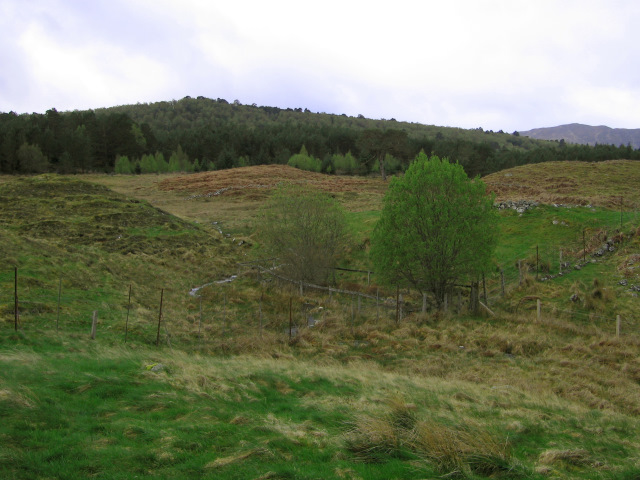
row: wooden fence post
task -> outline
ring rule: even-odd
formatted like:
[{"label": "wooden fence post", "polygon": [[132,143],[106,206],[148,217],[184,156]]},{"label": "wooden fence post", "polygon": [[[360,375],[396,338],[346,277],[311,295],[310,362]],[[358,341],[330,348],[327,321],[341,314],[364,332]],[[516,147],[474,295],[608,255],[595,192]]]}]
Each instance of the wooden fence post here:
[{"label": "wooden fence post", "polygon": [[537,321],[540,322],[541,320],[541,300],[539,299],[537,299]]},{"label": "wooden fence post", "polygon": [[125,327],[125,338],[124,342],[126,343],[127,342],[128,334],[128,324],[130,312],[131,301],[131,297],[132,287],[130,283],[129,290],[128,300],[127,313]]},{"label": "wooden fence post", "polygon": [[616,337],[619,337],[620,335],[621,321],[621,317],[622,316],[618,315],[616,317]]},{"label": "wooden fence post", "polygon": [[263,336],[263,325],[262,312],[263,292],[261,292],[261,294],[259,306],[259,330],[260,338],[264,337]]},{"label": "wooden fence post", "polygon": [[226,291],[224,295],[223,314],[223,336],[225,336],[226,335],[227,325],[226,306],[227,304],[227,296]]},{"label": "wooden fence post", "polygon": [[488,305],[488,302],[486,284],[485,274],[483,271],[482,275],[483,289],[483,293],[485,304]]},{"label": "wooden fence post", "polygon": [[292,297],[290,297],[289,308],[289,339],[291,342],[292,336]]},{"label": "wooden fence post", "polygon": [[61,285],[62,279],[60,276],[59,281],[58,297],[57,306],[56,327],[56,333],[60,332],[59,331],[59,324],[60,312],[61,292]]},{"label": "wooden fence post", "polygon": [[422,313],[426,313],[427,300],[427,296],[426,293],[423,293],[422,297]]},{"label": "wooden fence post", "polygon": [[18,289],[18,268],[14,267],[14,304],[14,312],[15,316],[14,321],[14,326],[16,333],[18,330],[19,316],[19,312]]},{"label": "wooden fence post", "polygon": [[199,321],[198,336],[201,337],[201,333],[202,317],[202,296],[200,296],[199,299]]},{"label": "wooden fence post", "polygon": [[620,196],[620,231],[622,231],[623,217],[623,196]]},{"label": "wooden fence post", "polygon": [[92,325],[91,332],[91,339],[95,341],[97,329],[98,312],[97,311],[93,311]]},{"label": "wooden fence post", "polygon": [[159,346],[160,336],[161,320],[162,316],[163,300],[163,295],[164,289],[161,289],[161,295],[159,311],[157,333],[156,344],[157,348]]},{"label": "wooden fence post", "polygon": [[351,335],[354,336],[354,297],[352,294],[351,299]]}]

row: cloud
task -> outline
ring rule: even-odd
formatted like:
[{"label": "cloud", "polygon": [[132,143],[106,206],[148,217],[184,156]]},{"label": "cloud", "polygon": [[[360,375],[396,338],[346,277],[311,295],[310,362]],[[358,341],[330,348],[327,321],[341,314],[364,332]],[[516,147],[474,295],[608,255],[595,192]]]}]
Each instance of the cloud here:
[{"label": "cloud", "polygon": [[451,0],[447,2],[401,0],[382,6],[369,2],[328,0],[320,4],[287,0],[218,2],[199,0],[97,0],[92,2],[52,0],[46,2],[6,0],[0,5],[1,61],[9,67],[0,74],[0,110],[37,111],[56,106],[59,110],[151,101],[201,95],[282,107],[306,107],[314,110],[473,128],[515,130],[573,122],[609,122],[617,126],[638,127],[635,113],[639,70],[629,57],[639,39],[640,4],[632,0],[540,1],[534,2]]}]

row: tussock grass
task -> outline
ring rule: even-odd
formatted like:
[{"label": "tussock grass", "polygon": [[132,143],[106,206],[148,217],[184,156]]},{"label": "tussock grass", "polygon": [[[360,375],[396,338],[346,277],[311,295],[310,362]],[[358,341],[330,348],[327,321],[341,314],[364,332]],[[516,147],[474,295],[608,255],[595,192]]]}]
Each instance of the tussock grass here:
[{"label": "tussock grass", "polygon": [[[637,472],[640,396],[640,341],[635,333],[637,299],[616,282],[635,279],[638,238],[627,234],[633,213],[625,211],[625,238],[606,258],[548,282],[537,281],[531,267],[537,245],[550,274],[558,273],[559,245],[566,261],[581,256],[583,228],[587,227],[587,250],[592,251],[616,230],[620,212],[601,208],[560,209],[543,206],[523,214],[503,214],[503,238],[496,265],[505,269],[507,292],[502,298],[496,272],[487,272],[490,305],[498,316],[484,319],[457,313],[457,301],[452,299],[449,312],[421,312],[422,297],[405,290],[402,320],[395,325],[395,292],[367,282],[367,274],[339,273],[337,283],[382,298],[380,311],[371,300],[360,305],[349,297],[289,288],[234,263],[251,257],[253,248],[225,236],[235,230],[251,241],[252,216],[264,190],[188,201],[190,176],[179,179],[185,190],[160,190],[168,176],[94,177],[137,200],[89,184],[55,177],[26,180],[5,179],[0,190],[9,207],[0,211],[0,246],[11,268],[0,272],[0,439],[0,475],[6,478],[55,478],[93,475],[117,478],[120,474],[178,478],[430,478],[450,474],[464,477],[591,478],[632,478]],[[347,205],[356,239],[351,266],[366,267],[367,240],[384,188],[362,182],[340,187],[336,197]],[[13,333],[13,265],[20,270],[21,332]],[[542,460],[548,451],[589,452],[590,463]],[[161,288],[165,288],[160,348],[154,348]],[[213,284],[199,291],[200,298],[187,295],[191,288],[238,274],[233,284]],[[57,287],[62,275],[61,331],[55,334]],[[99,309],[98,339],[87,340],[92,311]],[[133,291],[127,345],[123,341],[129,283]],[[523,284],[517,287],[517,259],[528,259]],[[622,337],[614,338],[616,313],[623,315]],[[543,299],[542,320],[536,320],[535,302],[524,297]],[[205,224],[222,218],[223,236]],[[127,251],[112,238],[114,232],[126,239]],[[288,334],[290,297],[294,335]],[[22,200],[31,219],[18,216]],[[152,363],[165,365],[159,372],[146,369]],[[307,314],[318,323],[306,328]],[[322,178],[329,190],[332,177]],[[257,314],[261,301],[262,329]]]}]

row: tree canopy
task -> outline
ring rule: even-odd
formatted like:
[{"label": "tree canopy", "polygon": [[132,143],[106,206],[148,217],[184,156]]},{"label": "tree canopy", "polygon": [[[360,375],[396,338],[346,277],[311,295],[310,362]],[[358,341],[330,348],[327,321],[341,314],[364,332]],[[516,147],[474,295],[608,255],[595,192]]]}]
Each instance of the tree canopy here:
[{"label": "tree canopy", "polygon": [[[0,113],[0,173],[28,173],[21,165],[18,151],[24,143],[38,147],[46,160],[45,170],[66,173],[93,171],[113,172],[117,157],[127,156],[134,172],[143,172],[142,157],[162,153],[167,162],[180,146],[191,164],[178,163],[183,171],[219,169],[273,163],[285,164],[306,145],[307,156],[316,160],[304,168],[319,165],[322,172],[347,172],[366,175],[379,170],[381,175],[403,171],[420,150],[459,161],[469,176],[483,175],[514,166],[551,160],[573,160],[596,161],[620,158],[640,160],[640,150],[625,146],[601,145],[592,146],[537,140],[513,134],[475,129],[469,130],[389,120],[310,112],[302,108],[261,107],[218,99],[187,98],[177,101],[130,105],[84,111],[60,112],[52,108],[44,114]],[[341,160],[349,151],[351,156],[347,165]]]},{"label": "tree canopy", "polygon": [[493,197],[486,194],[485,184],[477,178],[470,180],[461,165],[435,156],[429,157],[421,152],[409,167],[404,176],[392,178],[387,193],[384,198],[381,216],[373,231],[371,242],[371,255],[377,273],[388,283],[408,285],[424,293],[431,292],[439,306],[443,301],[445,294],[458,282],[465,279],[472,280],[490,267],[492,254],[497,243],[497,214],[493,209]]}]

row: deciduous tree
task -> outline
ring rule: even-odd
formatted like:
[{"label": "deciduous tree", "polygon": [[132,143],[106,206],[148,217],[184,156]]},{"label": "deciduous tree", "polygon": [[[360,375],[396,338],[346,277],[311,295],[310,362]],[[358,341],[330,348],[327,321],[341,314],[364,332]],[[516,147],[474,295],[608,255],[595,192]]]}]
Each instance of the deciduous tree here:
[{"label": "deciduous tree", "polygon": [[344,213],[339,203],[328,195],[305,186],[288,184],[279,186],[267,202],[263,208],[259,227],[259,238],[267,253],[278,258],[283,274],[292,279],[311,283],[324,284],[329,278],[331,268],[335,267],[346,243],[346,223]]},{"label": "deciduous tree", "polygon": [[474,280],[490,266],[491,258],[497,242],[497,213],[492,209],[493,197],[486,194],[485,184],[478,178],[470,180],[460,165],[435,156],[429,157],[421,152],[402,177],[394,177],[385,196],[381,216],[373,231],[371,243],[371,255],[377,273],[389,283],[408,285],[423,293],[432,292],[438,305],[442,304],[445,294],[458,282],[464,279]]}]

